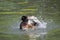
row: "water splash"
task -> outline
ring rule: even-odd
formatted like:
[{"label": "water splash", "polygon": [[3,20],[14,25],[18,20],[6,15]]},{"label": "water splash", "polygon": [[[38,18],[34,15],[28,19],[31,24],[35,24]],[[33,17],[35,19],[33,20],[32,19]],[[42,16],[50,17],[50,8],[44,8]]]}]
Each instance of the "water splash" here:
[{"label": "water splash", "polygon": [[47,29],[46,31],[47,25],[47,23],[43,21],[41,22],[40,23],[37,28],[36,30],[35,28],[35,30],[28,33],[28,35],[30,39],[28,40],[36,40],[36,38],[40,37],[42,39],[40,40],[45,40],[45,36],[47,33]]},{"label": "water splash", "polygon": [[[23,34],[27,34],[29,36],[29,40],[38,40],[36,38],[40,37],[42,39],[40,40],[45,40],[45,36],[47,33],[47,29],[46,31],[47,25],[47,23],[43,21],[41,21],[37,20],[39,21],[39,25],[37,26],[35,30],[23,31],[19,30],[19,28],[20,22],[18,21],[17,20],[16,24],[12,25],[9,32],[14,34],[20,34],[18,35]],[[10,32],[10,31],[11,31],[12,32]]]}]

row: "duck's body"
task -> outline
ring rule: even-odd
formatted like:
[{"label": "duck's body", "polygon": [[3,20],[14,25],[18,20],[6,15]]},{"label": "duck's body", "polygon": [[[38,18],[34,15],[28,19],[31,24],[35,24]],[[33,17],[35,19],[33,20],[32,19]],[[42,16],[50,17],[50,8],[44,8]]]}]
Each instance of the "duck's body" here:
[{"label": "duck's body", "polygon": [[35,18],[31,16],[31,17],[24,18],[22,17],[23,20],[20,24],[20,29],[25,30],[33,29],[34,31],[36,24],[37,26],[37,22],[34,22],[37,20],[34,21],[33,19]]}]

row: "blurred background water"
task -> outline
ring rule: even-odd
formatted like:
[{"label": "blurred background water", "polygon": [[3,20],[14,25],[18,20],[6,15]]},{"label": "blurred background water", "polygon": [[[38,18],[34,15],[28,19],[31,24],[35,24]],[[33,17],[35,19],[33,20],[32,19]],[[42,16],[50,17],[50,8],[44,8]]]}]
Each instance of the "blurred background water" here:
[{"label": "blurred background water", "polygon": [[[60,40],[59,36],[60,37],[59,35],[60,35],[60,6],[59,6],[59,3],[60,3],[59,1],[60,1],[60,0],[0,0],[0,40]],[[21,21],[20,17],[21,18],[21,16],[26,15],[26,16],[30,16],[33,15],[36,16],[41,22],[44,22],[48,24],[46,25],[46,29],[44,29],[44,30],[43,29],[38,29],[39,30],[31,31],[31,32],[25,32],[25,31],[22,31],[19,29],[19,26]],[[41,30],[43,30],[44,31],[44,30],[47,30],[45,31],[45,34],[43,33],[41,34]],[[46,34],[46,33],[48,33]],[[43,34],[44,34],[44,35]]]}]

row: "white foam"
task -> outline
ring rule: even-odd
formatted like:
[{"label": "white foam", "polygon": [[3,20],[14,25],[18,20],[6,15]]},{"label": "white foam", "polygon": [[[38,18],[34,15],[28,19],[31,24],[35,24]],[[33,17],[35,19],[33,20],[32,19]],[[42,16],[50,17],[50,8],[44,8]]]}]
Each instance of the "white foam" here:
[{"label": "white foam", "polygon": [[41,22],[38,26],[38,28],[46,28],[47,27],[47,23],[45,22]]}]

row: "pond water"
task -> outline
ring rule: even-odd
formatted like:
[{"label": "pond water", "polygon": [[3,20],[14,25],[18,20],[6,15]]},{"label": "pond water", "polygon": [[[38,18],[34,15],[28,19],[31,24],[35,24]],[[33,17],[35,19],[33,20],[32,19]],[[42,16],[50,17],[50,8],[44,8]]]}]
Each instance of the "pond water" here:
[{"label": "pond water", "polygon": [[[50,16],[46,15],[37,15],[39,14],[35,15],[41,22],[43,26],[44,27],[45,25],[46,28],[39,28],[35,30],[30,31],[26,32],[28,31],[23,31],[19,29],[20,21],[21,23],[20,17],[21,19],[22,13],[21,15],[15,14],[9,14],[11,15],[5,14],[1,14],[0,17],[0,33],[10,34],[19,35],[23,36],[26,35],[29,37],[29,40],[45,40],[46,36],[46,34],[49,34],[47,33],[53,29],[58,28],[60,28],[60,23],[59,19],[60,21],[59,16],[54,16],[56,17],[49,15]],[[22,38],[22,39],[23,40],[23,39],[24,38],[26,37],[19,37]],[[46,25],[43,23],[48,23]],[[30,16],[29,14],[28,16]],[[27,14],[26,13],[26,15],[27,15]],[[12,38],[12,40],[13,40],[13,39]],[[17,38],[17,40],[18,40],[18,39]],[[26,40],[27,40],[28,39],[26,39]]]}]

